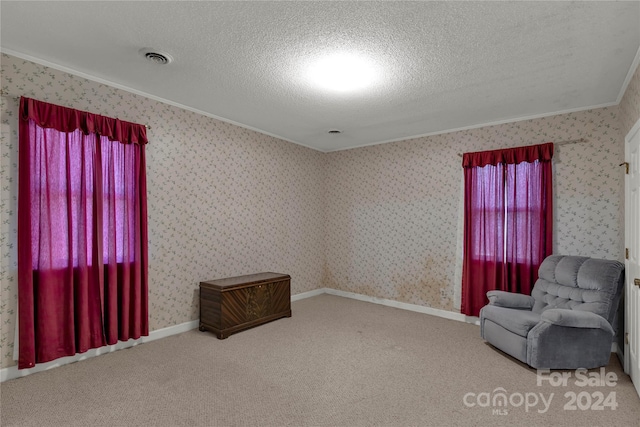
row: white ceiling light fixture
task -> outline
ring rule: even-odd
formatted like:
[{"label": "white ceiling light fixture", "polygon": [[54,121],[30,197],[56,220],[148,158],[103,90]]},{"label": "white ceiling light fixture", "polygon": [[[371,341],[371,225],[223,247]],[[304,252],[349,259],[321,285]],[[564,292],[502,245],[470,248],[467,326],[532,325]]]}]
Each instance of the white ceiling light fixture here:
[{"label": "white ceiling light fixture", "polygon": [[371,60],[360,55],[347,53],[337,53],[321,57],[314,61],[309,66],[307,75],[309,79],[314,85],[327,90],[344,93],[356,91],[367,87],[374,83],[378,76],[375,64]]}]

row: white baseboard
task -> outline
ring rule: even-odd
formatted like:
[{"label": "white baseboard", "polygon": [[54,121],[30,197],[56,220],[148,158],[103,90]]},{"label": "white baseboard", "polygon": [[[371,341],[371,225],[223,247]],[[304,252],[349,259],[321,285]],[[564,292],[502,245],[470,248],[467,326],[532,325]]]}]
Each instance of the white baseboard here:
[{"label": "white baseboard", "polygon": [[463,314],[440,309],[401,302],[364,295],[330,288],[323,288],[324,293],[358,300],[406,310],[432,315],[448,319],[479,325],[479,317],[467,316]]},{"label": "white baseboard", "polygon": [[314,290],[294,295],[291,296],[291,302],[294,302],[303,299],[312,297],[326,293],[326,288],[320,288]]},{"label": "white baseboard", "polygon": [[20,370],[15,366],[0,369],[0,382],[22,377],[35,373],[44,371],[62,366],[68,364],[84,360],[115,351],[131,347],[180,333],[185,332],[198,327],[200,320],[195,320],[150,332],[148,336],[142,337],[138,339],[118,342],[117,344],[105,346],[87,351],[87,352],[57,359],[50,362],[39,364],[32,368]]}]

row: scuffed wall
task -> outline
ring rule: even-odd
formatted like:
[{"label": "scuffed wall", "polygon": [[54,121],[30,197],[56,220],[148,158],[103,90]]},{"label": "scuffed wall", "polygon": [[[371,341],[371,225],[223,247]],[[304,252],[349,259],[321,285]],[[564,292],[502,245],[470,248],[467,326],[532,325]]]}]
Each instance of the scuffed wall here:
[{"label": "scuffed wall", "polygon": [[558,147],[555,154],[555,252],[621,260],[623,233],[623,174],[618,165],[623,160],[623,146],[617,107],[611,107],[462,131],[357,149],[329,153],[327,169],[327,251],[324,282],[325,286],[372,296],[452,311],[459,311],[460,289],[462,214],[461,206],[462,174],[460,153],[585,138],[588,142]]}]

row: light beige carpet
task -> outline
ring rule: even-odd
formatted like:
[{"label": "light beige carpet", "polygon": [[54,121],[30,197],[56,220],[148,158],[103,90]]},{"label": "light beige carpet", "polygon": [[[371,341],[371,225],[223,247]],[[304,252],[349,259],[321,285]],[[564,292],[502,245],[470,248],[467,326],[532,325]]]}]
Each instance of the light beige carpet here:
[{"label": "light beige carpet", "polygon": [[[580,387],[574,371],[566,386],[537,385],[536,372],[482,342],[478,326],[329,295],[322,295],[293,303],[293,318],[278,320],[221,340],[196,330],[1,384],[1,426],[316,426],[469,426],[473,425],[636,426],[640,424],[640,401],[628,377],[624,375],[615,356],[604,371],[616,376],[615,386]],[[513,404],[484,406],[497,388],[503,388]],[[615,396],[616,408],[593,409],[593,405],[600,397]],[[533,393],[540,399],[536,406],[517,406],[521,396],[533,403]],[[571,392],[580,397],[573,410],[563,408],[571,399]],[[540,396],[548,401],[553,393],[547,412]]]}]

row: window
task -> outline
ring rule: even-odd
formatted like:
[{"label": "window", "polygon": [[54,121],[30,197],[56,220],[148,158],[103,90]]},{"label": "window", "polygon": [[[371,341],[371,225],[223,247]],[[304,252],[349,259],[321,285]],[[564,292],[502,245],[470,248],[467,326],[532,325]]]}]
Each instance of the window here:
[{"label": "window", "polygon": [[465,154],[463,160],[465,179],[465,217],[462,304],[461,310],[464,314],[477,316],[481,307],[486,304],[486,292],[495,289],[529,294],[537,276],[537,270],[542,260],[552,252],[552,207],[551,158],[553,154],[553,143],[494,151]]},{"label": "window", "polygon": [[122,340],[148,335],[147,302],[147,236],[145,158],[146,129],[142,126],[29,99],[23,97],[20,103],[18,227],[19,368],[24,368]]}]

